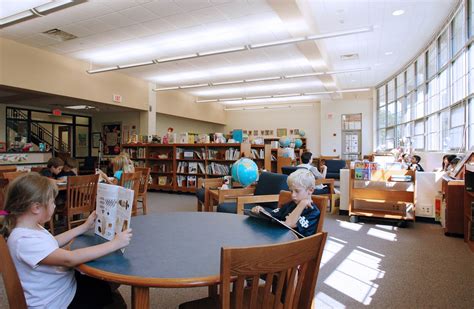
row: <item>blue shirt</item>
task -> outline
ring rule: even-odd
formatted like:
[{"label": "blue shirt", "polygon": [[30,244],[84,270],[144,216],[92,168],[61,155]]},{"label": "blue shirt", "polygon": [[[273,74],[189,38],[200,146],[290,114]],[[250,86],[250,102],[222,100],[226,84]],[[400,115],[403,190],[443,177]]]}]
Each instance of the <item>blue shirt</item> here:
[{"label": "blue shirt", "polygon": [[[301,214],[297,222],[296,230],[304,236],[311,236],[316,232],[319,221],[320,216],[320,212],[318,208],[313,202],[312,204],[312,208],[305,208]],[[281,221],[285,221],[287,216],[296,208],[297,204],[293,201],[292,201],[279,208],[277,208],[270,212],[272,216]]]},{"label": "blue shirt", "polygon": [[123,171],[121,170],[119,170],[115,172],[113,177],[116,178],[119,182],[123,173]]}]

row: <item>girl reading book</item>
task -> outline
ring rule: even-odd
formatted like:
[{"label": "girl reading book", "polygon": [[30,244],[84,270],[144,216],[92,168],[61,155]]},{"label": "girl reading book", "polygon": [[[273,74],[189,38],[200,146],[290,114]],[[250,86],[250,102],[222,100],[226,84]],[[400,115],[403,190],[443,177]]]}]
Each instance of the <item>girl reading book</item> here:
[{"label": "girl reading book", "polygon": [[7,238],[7,243],[22,285],[28,307],[39,308],[100,308],[113,302],[111,286],[106,282],[85,276],[74,270],[73,267],[95,259],[127,246],[130,242],[132,236],[130,228],[118,234],[113,240],[102,244],[72,251],[62,248],[74,238],[93,228],[96,216],[95,211],[90,215],[85,223],[61,234],[53,236],[42,226],[51,219],[55,209],[55,198],[58,192],[56,184],[51,180],[36,173],[29,173],[16,179],[8,186],[4,209],[0,215],[1,224],[0,233]]}]

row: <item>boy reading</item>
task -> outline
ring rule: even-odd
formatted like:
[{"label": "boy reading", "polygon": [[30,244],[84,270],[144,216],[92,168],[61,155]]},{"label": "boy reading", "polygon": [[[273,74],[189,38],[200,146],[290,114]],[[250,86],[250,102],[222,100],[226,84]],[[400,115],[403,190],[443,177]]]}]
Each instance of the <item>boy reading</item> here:
[{"label": "boy reading", "polygon": [[[289,226],[304,236],[309,236],[315,234],[318,224],[320,216],[320,210],[312,203],[311,196],[314,190],[315,184],[315,179],[313,173],[306,169],[299,169],[288,176],[287,182],[292,194],[292,201],[284,205],[280,208],[277,208],[270,212],[271,215],[277,219],[284,222]],[[257,214],[263,209],[261,206],[254,206],[251,211]]]}]

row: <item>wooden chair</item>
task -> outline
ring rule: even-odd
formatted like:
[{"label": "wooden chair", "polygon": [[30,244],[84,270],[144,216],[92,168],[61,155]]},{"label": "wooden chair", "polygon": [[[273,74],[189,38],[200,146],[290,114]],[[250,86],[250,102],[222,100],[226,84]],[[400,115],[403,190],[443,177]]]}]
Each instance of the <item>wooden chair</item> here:
[{"label": "wooden chair", "polygon": [[138,201],[136,202],[141,202],[142,206],[143,214],[146,215],[147,213],[147,193],[149,182],[148,182],[151,169],[150,168],[142,167],[136,167],[135,170],[137,172],[141,172],[141,176],[138,195]]},{"label": "wooden chair", "polygon": [[17,171],[13,172],[7,172],[3,173],[3,178],[8,180],[10,182],[17,178],[18,177],[27,173],[26,171]]},{"label": "wooden chair", "polygon": [[95,210],[97,189],[98,183],[99,175],[85,175],[83,176],[69,176],[67,180],[67,191],[66,208],[65,206],[66,214],[67,228],[71,229],[73,225],[77,225],[82,223],[88,219],[86,217],[74,218],[76,216],[90,213]]},{"label": "wooden chair", "polygon": [[222,186],[223,182],[223,178],[208,178],[206,179],[202,178],[198,178],[197,191],[196,189],[197,205],[197,211],[200,212],[204,209],[205,211],[209,211],[209,205],[210,201],[209,200],[208,191],[213,188],[218,188]]},{"label": "wooden chair", "polygon": [[281,174],[282,172],[282,167],[285,166],[291,166],[292,164],[292,159],[289,157],[278,157],[277,160],[277,173]]},{"label": "wooden chair", "polygon": [[132,209],[132,216],[138,215],[137,214],[137,204],[139,192],[140,183],[141,179],[141,172],[137,171],[139,172],[127,173],[123,173],[120,179],[119,185],[125,188],[130,189],[134,191],[134,199]]},{"label": "wooden chair", "polygon": [[9,252],[9,250],[5,240],[1,235],[0,237],[0,271],[2,275],[3,282],[5,289],[9,305],[10,308],[21,309],[27,309],[26,301],[20,279],[13,261]]},{"label": "wooden chair", "polygon": [[327,186],[329,191],[329,193],[327,194],[321,194],[321,196],[327,196],[329,199],[329,203],[330,209],[333,209],[335,206],[335,202],[338,196],[335,191],[335,180],[333,179],[316,179],[316,185],[322,184]]},{"label": "wooden chair", "polygon": [[4,173],[11,172],[15,172],[17,170],[16,166],[0,166],[0,178],[3,178]]},{"label": "wooden chair", "polygon": [[[312,236],[286,243],[272,245],[238,248],[221,248],[220,294],[218,298],[214,296],[185,303],[180,305],[179,309],[220,308],[293,308],[310,309],[313,299],[323,250],[328,233],[319,233]],[[265,286],[259,286],[259,278],[265,278]],[[247,279],[251,279],[251,286],[246,288]],[[231,293],[231,285],[233,281],[233,290]]]},{"label": "wooden chair", "polygon": [[31,172],[36,172],[38,173],[42,171],[45,167],[44,166],[42,167],[31,167]]}]

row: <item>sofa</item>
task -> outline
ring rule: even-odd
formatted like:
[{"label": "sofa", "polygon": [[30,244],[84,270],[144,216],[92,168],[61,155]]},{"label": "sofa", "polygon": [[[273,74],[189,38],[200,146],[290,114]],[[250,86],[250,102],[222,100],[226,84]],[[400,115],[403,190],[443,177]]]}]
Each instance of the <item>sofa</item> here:
[{"label": "sofa", "polygon": [[325,164],[327,167],[327,171],[326,178],[336,179],[339,180],[340,178],[340,169],[344,169],[346,166],[346,161],[344,160],[340,160],[332,159],[330,160],[326,160]]}]

